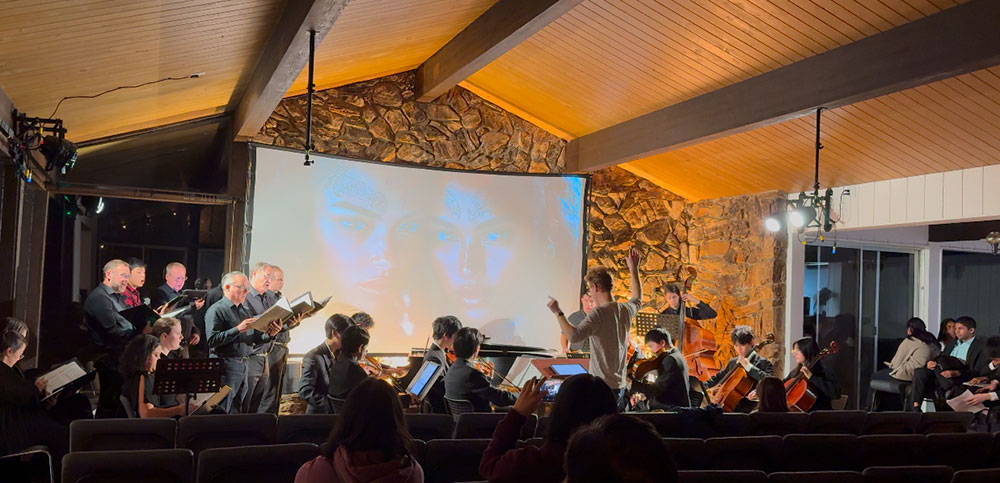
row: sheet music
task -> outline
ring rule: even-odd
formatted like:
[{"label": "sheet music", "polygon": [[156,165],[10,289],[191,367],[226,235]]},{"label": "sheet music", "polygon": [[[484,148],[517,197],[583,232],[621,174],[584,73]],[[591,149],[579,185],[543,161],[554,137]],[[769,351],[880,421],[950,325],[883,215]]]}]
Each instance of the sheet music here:
[{"label": "sheet music", "polygon": [[81,377],[86,376],[86,372],[76,360],[72,360],[41,376],[47,381],[45,390],[54,394],[57,390]]},{"label": "sheet music", "polygon": [[283,297],[259,316],[257,318],[253,323],[251,327],[256,330],[263,332],[267,332],[267,329],[270,322],[283,319],[285,317],[293,313],[288,301],[285,297]]},{"label": "sheet music", "polygon": [[311,292],[307,292],[296,298],[291,301],[290,304],[292,311],[296,314],[301,314],[307,312],[313,308],[313,302],[311,296]]},{"label": "sheet music", "polygon": [[973,394],[968,389],[961,394],[953,399],[949,399],[947,403],[955,412],[969,412],[976,413],[987,410],[983,403],[972,404],[970,400]]},{"label": "sheet music", "polygon": [[[212,394],[198,394],[194,400],[198,402],[199,406],[192,414],[207,414],[212,408],[216,406],[228,395],[231,390],[230,386],[227,385],[220,388],[219,392]],[[200,398],[205,395],[204,399]]]}]

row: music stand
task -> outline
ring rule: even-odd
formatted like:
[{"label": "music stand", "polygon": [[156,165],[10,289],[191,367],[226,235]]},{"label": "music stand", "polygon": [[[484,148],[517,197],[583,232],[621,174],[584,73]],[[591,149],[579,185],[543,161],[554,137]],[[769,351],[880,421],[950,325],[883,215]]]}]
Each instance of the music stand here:
[{"label": "music stand", "polygon": [[194,359],[167,359],[161,358],[158,362],[155,372],[153,395],[170,395],[185,394],[185,416],[189,413],[191,395],[199,393],[214,393],[219,391],[223,373],[222,358]]},{"label": "music stand", "polygon": [[662,328],[666,329],[673,339],[675,344],[679,345],[682,340],[683,328],[678,315],[661,314],[653,313],[643,313],[641,312],[636,314],[635,327],[636,325],[636,335],[641,339],[650,330],[654,328]]}]

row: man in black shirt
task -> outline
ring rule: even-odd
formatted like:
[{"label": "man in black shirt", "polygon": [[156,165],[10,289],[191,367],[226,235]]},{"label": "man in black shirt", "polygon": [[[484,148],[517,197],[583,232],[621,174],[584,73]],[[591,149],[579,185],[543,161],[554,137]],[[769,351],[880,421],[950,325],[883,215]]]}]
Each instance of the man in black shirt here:
[{"label": "man in black shirt", "polygon": [[[755,336],[751,328],[745,325],[741,325],[733,328],[730,334],[737,356],[730,359],[724,369],[718,372],[705,383],[705,389],[712,388],[722,383],[740,365],[754,382],[754,386],[765,377],[774,375],[773,364],[754,350]],[[736,406],[736,411],[749,413],[756,407],[756,403],[745,398]]]},{"label": "man in black shirt", "polygon": [[484,338],[476,328],[465,327],[457,331],[454,340],[454,349],[456,356],[456,361],[449,369],[445,377],[445,397],[454,400],[466,400],[471,402],[476,412],[492,412],[491,404],[500,407],[512,406],[517,398],[511,393],[494,388],[484,374],[475,368],[470,360],[476,358]]},{"label": "man in black shirt", "polygon": [[456,333],[462,328],[462,324],[456,316],[441,316],[434,320],[432,330],[433,341],[430,348],[425,352],[424,359],[435,363],[442,367],[442,375],[427,393],[427,401],[430,405],[433,413],[446,414],[447,412],[444,400],[445,390],[444,379],[451,365],[447,355],[447,349],[454,349],[454,341]]},{"label": "man in black shirt", "polygon": [[126,309],[123,300],[123,296],[130,273],[130,267],[126,262],[117,259],[107,262],[103,268],[104,280],[88,296],[84,304],[85,322],[94,343],[102,354],[95,362],[100,382],[100,392],[97,413],[97,417],[113,417],[121,411],[119,398],[123,379],[118,372],[118,360],[126,344],[136,335],[142,332],[118,312]]},{"label": "man in black shirt", "polygon": [[302,358],[302,373],[299,383],[298,394],[308,405],[306,414],[334,414],[329,398],[330,373],[335,359],[335,352],[340,349],[343,334],[351,327],[355,325],[350,318],[342,314],[334,314],[328,318],[325,324],[325,332],[326,338],[323,343],[307,352]]},{"label": "man in black shirt", "polygon": [[[150,295],[150,304],[154,309],[158,309],[172,300],[180,296],[187,279],[185,266],[178,262],[172,262],[167,264],[164,270],[164,284],[156,288]],[[205,299],[200,299],[193,302],[193,308],[181,314],[178,318],[182,324],[182,334],[190,347],[197,346],[201,341],[201,331],[194,322],[194,311],[200,310],[205,304]],[[182,347],[179,354],[174,354],[175,356],[186,357],[190,356],[188,348]],[[166,308],[168,311],[181,308],[190,302],[181,302],[178,306]]]},{"label": "man in black shirt", "polygon": [[670,315],[677,315],[679,312],[679,308],[683,303],[690,302],[697,305],[694,307],[686,307],[685,316],[687,319],[700,320],[712,319],[717,317],[717,312],[708,305],[690,293],[685,293],[682,297],[679,286],[675,284],[667,284],[665,288],[668,307],[661,312],[661,314]]},{"label": "man in black shirt", "polygon": [[[263,395],[259,407],[259,413],[277,414],[279,410],[283,378],[287,362],[288,352],[288,344],[290,340],[290,332],[286,329],[280,332],[272,342],[270,349],[267,354],[268,375],[266,379]],[[283,271],[280,267],[272,265],[267,270],[267,276],[269,280],[269,289],[272,294],[272,298],[276,301],[280,299],[283,286]]]},{"label": "man in black shirt", "polygon": [[249,284],[247,277],[241,272],[231,272],[224,275],[221,284],[223,289],[224,297],[209,308],[206,317],[206,328],[208,344],[223,361],[224,370],[222,383],[232,389],[220,405],[228,412],[232,412],[234,407],[238,409],[238,405],[234,404],[234,399],[246,383],[247,373],[247,361],[251,353],[253,344],[261,344],[267,341],[281,329],[281,322],[273,321],[268,327],[268,333],[264,334],[251,328],[254,318],[245,307]]},{"label": "man in black shirt", "polygon": [[[690,407],[689,391],[688,368],[684,358],[679,349],[673,346],[672,339],[668,332],[661,328],[654,328],[645,335],[646,346],[656,355],[663,351],[663,356],[654,381],[650,383],[640,380],[633,380],[631,388],[634,393],[642,394],[649,402],[649,409],[653,410],[658,409],[668,410],[678,407]],[[644,398],[638,397],[636,401]]]},{"label": "man in black shirt", "polygon": [[[271,342],[264,344],[255,344],[247,363],[247,383],[245,387],[237,397],[241,404],[241,412],[248,413],[254,413],[258,412],[269,374],[267,355],[271,346]],[[246,305],[250,314],[255,317],[261,315],[278,300],[274,293],[270,291],[270,278],[267,274],[272,265],[264,262],[258,262],[253,267],[250,273],[249,280],[250,286],[246,301]]]},{"label": "man in black shirt", "polygon": [[367,345],[370,339],[368,332],[360,327],[355,325],[348,328],[341,337],[341,346],[336,355],[336,359],[330,369],[329,394],[332,398],[343,401],[347,399],[351,392],[363,381],[369,376],[361,367],[358,361],[364,356]]}]

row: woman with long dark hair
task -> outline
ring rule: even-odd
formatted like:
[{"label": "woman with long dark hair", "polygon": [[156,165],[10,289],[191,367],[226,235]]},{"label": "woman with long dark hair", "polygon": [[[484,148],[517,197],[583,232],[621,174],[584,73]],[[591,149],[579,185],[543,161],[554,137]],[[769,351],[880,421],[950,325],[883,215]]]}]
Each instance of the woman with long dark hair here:
[{"label": "woman with long dark hair", "polygon": [[939,333],[937,338],[938,342],[938,351],[943,350],[949,343],[953,342],[956,338],[954,331],[955,329],[955,320],[949,317],[943,320],[940,325]]},{"label": "woman with long dark hair", "polygon": [[[120,358],[119,370],[124,380],[121,393],[129,400],[132,412],[141,418],[160,417],[179,417],[185,415],[185,404],[169,404],[153,393],[154,382],[154,372],[158,361],[164,351],[159,338],[149,334],[142,334],[132,339],[126,346]],[[190,411],[197,409],[195,403],[191,402]]]},{"label": "woman with long dark hair", "polygon": [[820,351],[819,347],[815,340],[810,337],[804,337],[793,343],[792,354],[796,365],[785,379],[786,382],[801,375],[807,382],[808,389],[815,395],[816,401],[809,411],[832,409],[831,401],[840,397],[840,390],[832,372],[828,373],[821,362],[813,363]]},{"label": "woman with long dark hair", "polygon": [[763,378],[759,383],[756,390],[756,394],[759,402],[756,412],[788,412],[785,387],[781,379],[771,376]]},{"label": "woman with long dark hair", "polygon": [[412,455],[412,440],[402,413],[402,407],[395,389],[387,383],[377,379],[367,378],[352,391],[339,415],[322,454],[301,466],[295,477],[295,483],[336,483],[340,482],[423,483],[423,471]]},{"label": "woman with long dark hair", "polygon": [[543,381],[531,380],[526,384],[514,406],[496,428],[491,441],[484,453],[479,467],[481,476],[491,481],[516,481],[561,482],[565,476],[563,467],[564,455],[570,437],[574,431],[601,416],[616,413],[617,401],[614,394],[604,381],[589,374],[580,374],[568,378],[561,384],[552,406],[552,419],[541,447],[529,446],[515,449],[523,425],[540,404],[544,393],[541,389]]},{"label": "woman with long dark hair", "polygon": [[[870,386],[872,390],[893,393],[900,393],[900,388],[904,385],[913,381],[914,371],[918,368],[924,367],[928,360],[932,359],[938,350],[937,344],[938,340],[935,336],[926,330],[926,325],[922,319],[914,317],[907,321],[906,325],[907,337],[902,339],[891,361],[883,363],[887,366],[875,372],[872,376]],[[902,394],[905,402],[907,394]]]}]

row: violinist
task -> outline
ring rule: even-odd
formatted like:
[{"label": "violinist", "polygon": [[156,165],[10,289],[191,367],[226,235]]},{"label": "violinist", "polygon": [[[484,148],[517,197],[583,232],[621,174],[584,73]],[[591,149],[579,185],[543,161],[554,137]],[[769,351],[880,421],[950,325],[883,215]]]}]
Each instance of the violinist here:
[{"label": "violinist", "polygon": [[[436,363],[442,367],[442,375],[446,376],[451,365],[447,352],[454,349],[455,336],[462,327],[462,323],[457,317],[449,315],[440,317],[434,320],[432,330],[433,342],[424,355],[424,360]],[[445,391],[443,376],[436,381],[428,393],[427,400],[431,407],[433,413],[443,414],[447,413],[444,400]]]},{"label": "violinist", "polygon": [[817,398],[810,411],[832,409],[831,401],[840,397],[840,389],[831,371],[827,372],[821,362],[817,362],[820,350],[815,340],[810,337],[805,337],[793,343],[792,354],[796,366],[783,381],[787,382],[801,375],[806,380],[809,391]]},{"label": "violinist", "polygon": [[363,381],[369,376],[359,363],[364,356],[370,338],[368,332],[360,327],[350,325],[341,337],[341,347],[334,352],[336,358],[330,369],[328,395],[335,399],[346,400],[350,393]]},{"label": "violinist", "polygon": [[677,315],[681,305],[689,302],[696,305],[693,307],[686,307],[685,318],[696,320],[705,320],[717,317],[717,312],[707,304],[702,301],[690,293],[685,293],[681,296],[681,288],[677,285],[672,283],[665,286],[666,296],[668,307],[661,311],[661,314],[668,315]]},{"label": "violinist", "polygon": [[[685,359],[678,348],[674,347],[670,334],[664,329],[659,327],[650,330],[645,336],[646,346],[656,355],[661,364],[655,369],[656,373],[655,380],[650,383],[640,380],[633,380],[631,387],[633,394],[632,400],[633,406],[642,399],[648,400],[649,409],[653,410],[658,409],[669,410],[675,407],[690,407],[688,369]],[[630,371],[629,378],[634,378]]]},{"label": "violinist", "polygon": [[471,402],[476,412],[491,412],[491,402],[494,406],[501,407],[513,406],[516,398],[513,394],[493,387],[489,379],[477,369],[472,361],[478,356],[480,346],[485,339],[477,329],[469,327],[464,327],[456,332],[453,343],[456,360],[450,368],[444,378],[445,390],[445,397],[452,400],[466,400]]},{"label": "violinist", "polygon": [[[730,359],[725,368],[709,379],[705,384],[706,388],[712,388],[722,383],[738,366],[742,366],[749,376],[754,382],[754,386],[765,377],[773,375],[774,371],[773,364],[754,350],[755,336],[750,326],[741,325],[733,328],[730,334],[737,356]],[[755,403],[743,397],[735,411],[747,413],[754,409]]]}]

